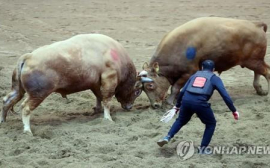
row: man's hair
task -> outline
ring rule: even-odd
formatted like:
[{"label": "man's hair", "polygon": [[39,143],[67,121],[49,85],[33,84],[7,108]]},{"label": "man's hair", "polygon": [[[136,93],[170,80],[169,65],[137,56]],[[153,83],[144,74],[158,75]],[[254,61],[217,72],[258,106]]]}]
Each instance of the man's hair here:
[{"label": "man's hair", "polygon": [[213,71],[215,67],[215,63],[211,60],[206,60],[202,62],[202,68],[205,70],[209,70]]}]

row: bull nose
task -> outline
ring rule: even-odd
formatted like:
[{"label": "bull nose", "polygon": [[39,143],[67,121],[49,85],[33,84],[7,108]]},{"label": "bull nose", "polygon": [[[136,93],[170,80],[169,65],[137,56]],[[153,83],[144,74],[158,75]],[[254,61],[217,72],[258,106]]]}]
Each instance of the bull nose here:
[{"label": "bull nose", "polygon": [[161,107],[161,105],[157,103],[154,103],[153,107],[156,109]]},{"label": "bull nose", "polygon": [[132,109],[133,105],[126,105],[125,109],[130,110]]}]

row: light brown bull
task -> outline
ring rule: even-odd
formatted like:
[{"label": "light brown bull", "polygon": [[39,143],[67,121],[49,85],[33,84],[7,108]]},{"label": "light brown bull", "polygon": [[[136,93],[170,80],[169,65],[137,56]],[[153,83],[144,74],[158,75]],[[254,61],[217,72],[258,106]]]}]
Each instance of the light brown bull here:
[{"label": "light brown bull", "polygon": [[64,97],[69,94],[90,89],[97,96],[96,107],[97,111],[101,110],[101,101],[103,102],[104,108],[104,119],[112,120],[110,113],[110,101],[114,94],[124,109],[131,109],[133,103],[136,97],[140,94],[141,90],[135,88],[136,76],[136,70],[134,64],[121,44],[109,37],[99,34],[86,34],[75,36],[67,40],[58,42],[39,48],[31,53],[26,54],[20,57],[12,77],[12,91],[4,99],[4,104],[2,109],[1,122],[6,121],[7,112],[19,101],[22,99],[25,93],[28,95],[21,105],[22,117],[24,125],[24,132],[31,133],[30,124],[30,113],[48,96],[54,92],[60,93]]},{"label": "light brown bull", "polygon": [[[143,69],[147,71],[149,76],[153,81],[153,82],[144,83],[143,88],[151,102],[151,105],[155,108],[160,107],[161,103],[164,99],[169,86],[172,86],[171,90],[171,94],[167,101],[171,105],[175,98],[189,77],[198,70],[200,69],[201,62],[207,59],[213,60],[216,65],[216,70],[220,73],[238,65],[245,67],[253,71],[255,75],[253,84],[257,94],[262,95],[268,94],[269,88],[270,68],[264,61],[267,45],[267,41],[266,37],[267,25],[261,22],[251,22],[246,20],[212,17],[203,17],[188,22],[170,32],[162,39],[150,61],[149,66],[147,63],[143,65]],[[262,75],[267,79],[268,85],[268,91],[263,91],[259,81],[260,75]]]}]

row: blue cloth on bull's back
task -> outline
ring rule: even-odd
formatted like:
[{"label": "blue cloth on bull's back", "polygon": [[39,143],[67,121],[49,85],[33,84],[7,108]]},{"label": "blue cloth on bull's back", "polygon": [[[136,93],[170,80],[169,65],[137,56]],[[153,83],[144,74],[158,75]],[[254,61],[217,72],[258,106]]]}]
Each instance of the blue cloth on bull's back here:
[{"label": "blue cloth on bull's back", "polygon": [[196,54],[196,48],[194,47],[188,47],[186,51],[186,58],[190,60],[193,60],[195,58]]}]

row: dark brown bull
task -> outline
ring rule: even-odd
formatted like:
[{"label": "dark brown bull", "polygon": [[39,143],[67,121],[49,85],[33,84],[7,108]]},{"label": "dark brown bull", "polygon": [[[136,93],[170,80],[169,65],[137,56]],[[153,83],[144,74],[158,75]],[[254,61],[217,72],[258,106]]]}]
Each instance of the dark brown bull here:
[{"label": "dark brown bull", "polygon": [[[149,76],[154,82],[145,83],[143,87],[153,107],[156,108],[160,107],[161,103],[165,97],[168,89],[172,84],[171,94],[167,101],[171,105],[175,98],[189,77],[198,70],[200,69],[201,62],[207,59],[210,59],[214,61],[216,65],[216,70],[220,73],[229,69],[237,65],[253,70],[255,74],[253,85],[258,95],[264,95],[268,94],[269,88],[269,79],[270,75],[269,71],[269,67],[264,61],[267,45],[266,33],[267,25],[261,22],[252,22],[245,20],[211,17],[203,17],[188,22],[168,33],[161,41],[155,53],[151,59],[149,65],[145,63],[142,68],[147,71]],[[267,79],[268,85],[268,91],[263,91],[259,81],[260,75],[262,75]]]},{"label": "dark brown bull", "polygon": [[24,131],[31,134],[30,123],[30,113],[48,96],[54,92],[60,93],[64,97],[69,94],[89,89],[92,90],[97,98],[96,107],[97,111],[101,110],[101,101],[103,102],[104,108],[104,118],[111,120],[110,111],[110,101],[114,94],[124,109],[131,109],[133,103],[136,97],[140,94],[141,90],[135,88],[136,76],[136,70],[134,64],[121,44],[111,38],[104,35],[96,34],[90,34],[86,35],[78,35],[67,40],[54,43],[50,45],[39,48],[31,53],[26,54],[20,57],[17,66],[13,72],[12,81],[12,92],[7,95],[4,99],[4,104],[2,109],[1,122],[6,120],[7,113],[16,103],[22,99],[25,93],[28,95],[21,105],[22,118],[24,125]]}]

